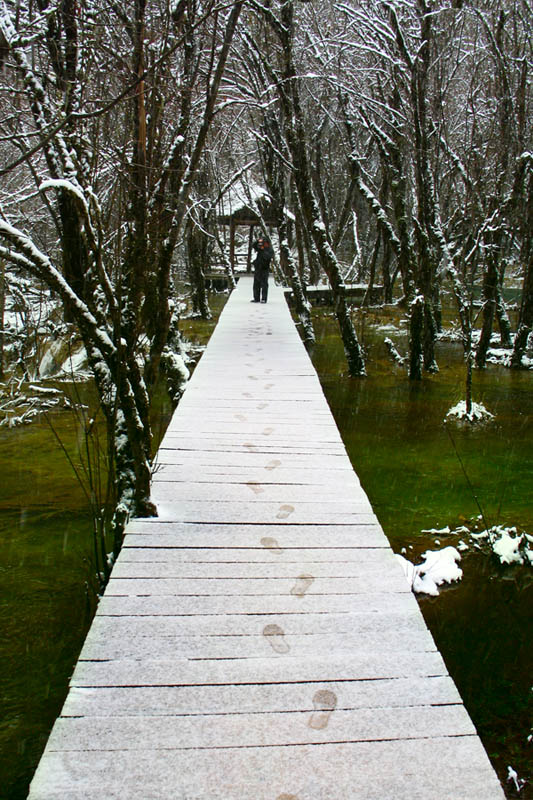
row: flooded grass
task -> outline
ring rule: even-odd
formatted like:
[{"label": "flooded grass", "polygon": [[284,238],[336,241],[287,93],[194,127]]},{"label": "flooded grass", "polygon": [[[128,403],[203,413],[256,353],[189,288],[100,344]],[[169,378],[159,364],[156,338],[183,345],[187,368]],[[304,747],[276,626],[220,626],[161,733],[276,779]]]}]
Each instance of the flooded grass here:
[{"label": "flooded grass", "polygon": [[[395,552],[405,549],[407,559],[416,562],[424,551],[458,543],[458,537],[423,532],[433,529],[454,528],[479,515],[480,506],[489,525],[514,525],[533,535],[533,507],[530,499],[533,474],[533,372],[519,372],[492,365],[474,374],[474,398],[495,415],[494,421],[477,427],[443,423],[447,411],[463,398],[465,371],[460,344],[444,340],[436,347],[440,372],[415,385],[409,382],[404,369],[391,360],[383,340],[389,335],[402,355],[408,351],[403,314],[394,307],[358,313],[357,328],[368,355],[367,379],[348,378],[336,325],[330,310],[314,310],[317,340],[312,356],[326,395],[353,464]],[[533,798],[533,744],[528,740],[533,726],[533,567],[501,566],[494,557],[469,547],[462,559],[463,581],[441,591],[440,597],[419,596],[420,606],[436,642],[457,685],[509,797]],[[528,783],[518,795],[506,780],[508,764]]]},{"label": "flooded grass", "polygon": [[[6,478],[0,509],[0,631],[1,670],[0,685],[0,771],[2,777],[1,797],[13,800],[26,797],[29,780],[66,694],[68,681],[94,612],[95,600],[91,585],[91,525],[84,507],[84,498],[57,447],[50,429],[41,421],[24,430],[4,431],[0,434],[3,473]],[[64,437],[73,431],[62,431]]]}]

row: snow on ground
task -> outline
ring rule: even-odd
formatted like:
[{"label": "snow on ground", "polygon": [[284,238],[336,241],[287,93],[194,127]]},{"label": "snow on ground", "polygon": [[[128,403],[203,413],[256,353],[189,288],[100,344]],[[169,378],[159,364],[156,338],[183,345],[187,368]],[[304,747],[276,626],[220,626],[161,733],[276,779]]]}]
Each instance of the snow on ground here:
[{"label": "snow on ground", "polygon": [[526,533],[518,534],[516,527],[506,527],[498,525],[476,533],[469,534],[479,548],[479,542],[485,542],[493,553],[497,556],[501,564],[533,565],[533,551],[531,547],[533,543],[533,536]]},{"label": "snow on ground", "polygon": [[[461,553],[472,550],[482,551],[497,558],[501,565],[533,566],[533,536],[525,532],[519,533],[516,528],[498,525],[482,530],[476,530],[482,518],[478,518],[471,521],[471,528],[464,524],[452,530],[449,526],[422,530],[422,533],[457,540],[455,546],[448,545],[438,550],[428,550],[421,557],[423,562],[416,565],[402,555],[395,554],[414,593],[439,595],[439,586],[461,580],[463,573],[456,563],[461,560]],[[440,540],[435,538],[435,544],[439,546]],[[407,552],[402,547],[402,554]]]},{"label": "snow on ground", "polygon": [[457,342],[461,342],[463,338],[463,335],[459,327],[450,327],[443,330],[437,333],[437,341]]},{"label": "snow on ground", "polygon": [[517,772],[513,767],[509,765],[508,768],[507,781],[513,784],[517,792],[520,792],[526,783],[526,780],[519,778]]},{"label": "snow on ground", "polygon": [[397,333],[401,332],[399,326],[391,323],[379,323],[374,326],[376,331],[380,332],[391,333]]},{"label": "snow on ground", "polygon": [[69,355],[69,357],[62,363],[60,370],[62,373],[66,373],[70,375],[79,373],[87,369],[88,363],[87,355],[85,347],[81,346],[78,350]]},{"label": "snow on ground", "polygon": [[412,589],[416,593],[422,593],[435,596],[439,594],[438,587],[445,583],[450,583],[460,580],[463,574],[462,570],[457,566],[457,562],[461,560],[461,555],[455,547],[449,546],[440,550],[434,551],[428,550],[422,556],[423,562],[417,566],[401,555],[396,556]]},{"label": "snow on ground", "polygon": [[476,422],[487,421],[494,418],[494,415],[487,410],[482,403],[478,403],[472,402],[470,413],[467,414],[466,401],[462,400],[449,410],[446,415],[446,419],[465,420],[472,422]]}]

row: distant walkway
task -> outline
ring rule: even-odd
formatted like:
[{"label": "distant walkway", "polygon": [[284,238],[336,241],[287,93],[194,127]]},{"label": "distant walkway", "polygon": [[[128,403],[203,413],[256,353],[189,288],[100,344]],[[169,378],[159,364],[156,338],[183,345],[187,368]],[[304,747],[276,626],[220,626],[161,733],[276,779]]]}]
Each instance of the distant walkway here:
[{"label": "distant walkway", "polygon": [[251,304],[251,278],[244,277],[229,300],[161,445],[153,487],[160,518],[133,521],[80,657],[61,717],[57,721],[31,787],[30,800],[455,800],[491,800],[503,797],[502,789],[347,456],[316,375],[292,321],[281,289],[271,286],[268,305]]}]

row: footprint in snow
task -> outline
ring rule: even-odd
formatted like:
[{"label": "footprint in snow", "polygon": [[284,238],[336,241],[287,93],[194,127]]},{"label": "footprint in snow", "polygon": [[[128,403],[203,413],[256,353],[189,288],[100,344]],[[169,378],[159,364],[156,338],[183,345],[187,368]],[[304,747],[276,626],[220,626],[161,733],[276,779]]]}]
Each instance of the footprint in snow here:
[{"label": "footprint in snow", "polygon": [[307,574],[302,574],[298,576],[298,577],[294,586],[292,587],[291,592],[292,595],[300,597],[304,597],[305,594],[314,581],[314,576]]},{"label": "footprint in snow", "polygon": [[318,690],[313,697],[313,702],[315,710],[312,714],[308,724],[309,727],[317,730],[321,730],[327,727],[331,714],[335,710],[337,703],[337,696],[332,690]]},{"label": "footprint in snow", "polygon": [[287,504],[281,505],[277,514],[275,518],[281,519],[285,519],[289,517],[295,510],[294,506]]},{"label": "footprint in snow", "polygon": [[278,542],[275,538],[269,537],[263,537],[260,541],[263,547],[269,550],[275,554],[281,554],[283,551],[281,547],[279,546]]},{"label": "footprint in snow", "polygon": [[289,652],[290,648],[285,640],[283,628],[276,624],[267,624],[263,630],[263,634],[275,652],[281,654]]}]

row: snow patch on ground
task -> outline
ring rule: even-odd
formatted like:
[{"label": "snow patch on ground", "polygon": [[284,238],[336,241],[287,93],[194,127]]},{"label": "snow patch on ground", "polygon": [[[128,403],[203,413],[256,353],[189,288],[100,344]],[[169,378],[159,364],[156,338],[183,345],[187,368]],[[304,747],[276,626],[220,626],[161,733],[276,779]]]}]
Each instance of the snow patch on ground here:
[{"label": "snow patch on ground", "polygon": [[445,329],[437,333],[437,340],[440,341],[457,342],[461,342],[463,338],[463,335],[460,328],[450,327],[452,328]]},{"label": "snow patch on ground", "polygon": [[456,563],[461,560],[461,555],[455,547],[449,546],[440,550],[434,551],[428,550],[422,556],[423,562],[417,566],[401,555],[395,555],[402,567],[407,580],[412,589],[416,593],[422,593],[435,596],[439,594],[439,586],[445,583],[450,583],[461,580],[463,573]]},{"label": "snow patch on ground", "polygon": [[[496,558],[502,566],[533,566],[533,536],[523,531],[519,532],[516,527],[499,525],[481,529],[482,518],[478,517],[470,521],[469,526],[464,524],[452,529],[449,525],[439,528],[424,529],[421,533],[453,539],[455,546],[449,545],[437,550],[428,550],[421,555],[422,563],[416,564],[404,557],[407,551],[405,547],[401,549],[401,554],[396,554],[396,558],[402,567],[407,580],[413,592],[435,596],[439,594],[439,587],[447,583],[460,581],[464,573],[457,563],[461,560],[461,553],[468,551],[481,551]],[[436,537],[434,545],[440,545],[440,540]]]},{"label": "snow patch on ground", "polygon": [[471,411],[467,414],[466,401],[462,400],[449,410],[446,415],[446,419],[452,419],[471,422],[480,422],[489,420],[494,418],[494,415],[485,408],[483,404],[473,402],[471,406]]},{"label": "snow patch on ground", "polygon": [[59,339],[51,343],[40,362],[38,371],[41,378],[49,377],[56,373],[59,367],[57,360],[65,344]]},{"label": "snow patch on ground", "polygon": [[444,536],[458,539],[456,546],[457,550],[463,552],[471,549],[482,550],[495,556],[502,565],[510,565],[533,566],[533,536],[524,531],[520,532],[513,526],[496,525],[488,528],[479,529],[483,518],[479,517],[471,521],[470,526],[464,525],[452,529],[448,526],[439,529],[435,528],[422,530],[422,533],[438,536]]},{"label": "snow patch on ground", "polygon": [[513,767],[509,765],[508,768],[507,781],[513,784],[516,791],[519,793],[526,783],[526,780],[519,778],[517,772]]},{"label": "snow patch on ground", "polygon": [[501,564],[533,565],[533,550],[530,548],[533,543],[533,537],[525,533],[518,534],[516,527],[506,527],[498,525],[485,530],[471,534],[471,538],[476,542],[485,541],[499,560]]},{"label": "snow patch on ground", "polygon": [[381,332],[399,333],[399,328],[397,325],[390,323],[380,323],[375,326],[376,331]]}]

